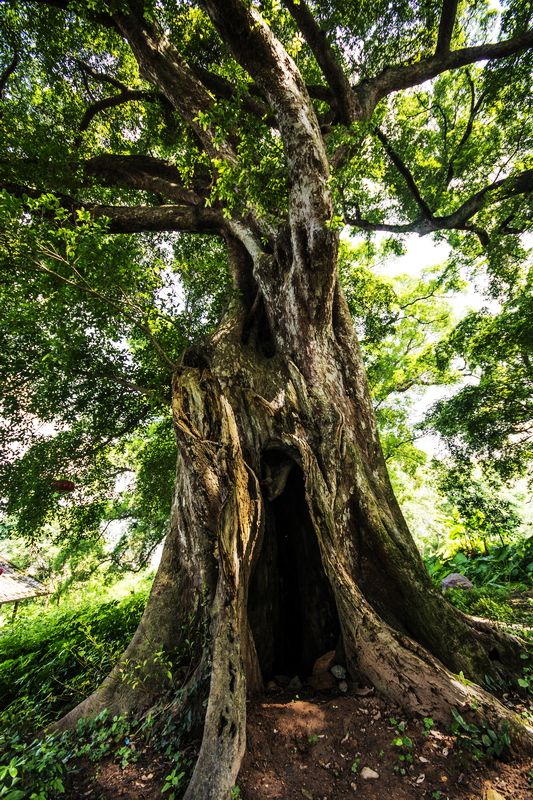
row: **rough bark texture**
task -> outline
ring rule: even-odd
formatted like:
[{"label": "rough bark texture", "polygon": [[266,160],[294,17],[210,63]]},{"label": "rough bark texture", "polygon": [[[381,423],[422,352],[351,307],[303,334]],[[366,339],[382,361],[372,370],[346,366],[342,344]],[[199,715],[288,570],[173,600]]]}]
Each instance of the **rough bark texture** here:
[{"label": "rough bark texture", "polygon": [[[202,208],[189,214],[180,204],[175,229],[216,231],[226,238],[233,277],[241,296],[208,344],[186,353],[174,379],[173,410],[178,449],[177,485],[164,557],[140,627],[122,661],[98,691],[60,723],[66,725],[105,706],[115,711],[137,711],[152,704],[164,681],[156,653],[176,650],[191,621],[204,630],[205,644],[182,702],[204,685],[207,697],[201,750],[185,800],[224,800],[235,782],[245,746],[246,696],[277,670],[306,677],[314,660],[341,640],[350,677],[371,682],[379,692],[409,711],[448,721],[453,705],[472,718],[488,719],[493,727],[507,720],[516,744],[531,747],[531,733],[490,695],[456,676],[461,671],[469,682],[514,674],[521,643],[477,624],[456,610],[433,588],[392,491],[380,445],[361,356],[336,273],[338,236],[331,226],[332,207],[326,149],[314,109],[297,67],[255,8],[234,0],[204,0],[203,4],[226,45],[257,86],[274,117],[285,148],[289,211],[276,228],[249,213],[238,219]],[[154,23],[141,19],[136,3],[130,13],[114,14],[114,24],[130,45],[142,73],[186,120],[209,155],[232,161],[236,156],[231,144],[218,142],[210,129],[198,125],[198,114],[211,106],[211,95]],[[357,91],[358,103],[344,103],[344,114],[369,114],[380,97],[481,57],[504,55],[530,45],[530,34],[503,43],[449,52],[455,3],[446,3],[452,18],[440,26],[439,53],[414,65],[388,69]],[[169,169],[151,162],[151,180],[175,202],[186,205],[192,199],[175,188],[165,189]],[[317,59],[332,83],[348,95],[348,85],[331,65],[332,51]],[[117,183],[139,186],[139,164]],[[305,33],[318,53],[320,41],[305,14]],[[143,679],[132,687],[127,671],[133,669]],[[169,211],[152,223],[165,231]],[[304,13],[291,3],[296,19]]]},{"label": "rough bark texture", "polygon": [[[165,555],[141,625],[122,662],[98,692],[64,720],[65,724],[107,706],[114,711],[138,710],[151,704],[161,688],[161,671],[149,660],[155,651],[177,648],[185,620],[197,614],[208,626],[207,644],[198,667],[209,693],[201,751],[186,798],[221,800],[235,783],[245,745],[246,693],[261,689],[261,681],[277,673],[309,675],[314,659],[335,646],[340,632],[350,676],[368,682],[406,710],[449,722],[451,707],[497,726],[506,718],[519,745],[528,746],[528,733],[495,698],[456,677],[460,670],[470,682],[513,673],[520,643],[488,629],[482,630],[453,608],[432,586],[392,493],[381,452],[358,348],[340,291],[336,291],[331,328],[316,335],[311,324],[296,331],[282,301],[249,319],[240,309],[232,313],[202,352],[189,353],[175,376],[173,410],[179,451],[177,487]],[[133,692],[126,675],[132,661],[145,666],[146,680]],[[284,325],[290,325],[291,352],[279,346]]]}]

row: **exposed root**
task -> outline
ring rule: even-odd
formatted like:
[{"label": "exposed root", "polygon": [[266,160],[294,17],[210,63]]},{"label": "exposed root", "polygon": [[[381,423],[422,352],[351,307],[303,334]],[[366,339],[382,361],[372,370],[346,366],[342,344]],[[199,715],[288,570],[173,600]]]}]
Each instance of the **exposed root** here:
[{"label": "exposed root", "polygon": [[507,724],[514,751],[528,753],[533,752],[533,729],[491,695],[478,686],[451,673],[426,650],[409,638],[399,633],[383,622],[365,600],[348,577],[346,583],[337,594],[337,600],[341,599],[343,632],[349,669],[360,674],[364,674],[380,693],[410,713],[428,716],[448,725],[452,719],[451,709],[455,708],[466,718],[478,724],[487,723],[494,731]]}]

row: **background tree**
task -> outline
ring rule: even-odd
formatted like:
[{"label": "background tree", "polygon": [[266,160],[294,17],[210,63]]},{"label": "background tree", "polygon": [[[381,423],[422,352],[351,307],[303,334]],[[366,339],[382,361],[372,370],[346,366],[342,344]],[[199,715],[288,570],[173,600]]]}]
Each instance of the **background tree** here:
[{"label": "background tree", "polygon": [[[84,488],[111,471],[98,467],[101,444],[158,417],[170,399],[179,454],[170,532],[143,619],[122,660],[98,690],[62,721],[63,726],[100,709],[131,710],[151,704],[164,687],[165,676],[155,657],[163,648],[173,653],[193,625],[205,639],[180,701],[203,726],[202,746],[186,797],[224,798],[236,778],[245,744],[245,700],[273,670],[307,672],[318,655],[341,641],[349,672],[405,707],[446,720],[453,705],[478,718],[507,719],[516,741],[526,744],[529,734],[495,699],[474,684],[460,684],[452,675],[461,671],[472,681],[514,674],[520,647],[516,641],[455,611],[433,588],[391,490],[357,340],[338,276],[339,229],[446,235],[468,254],[485,247],[490,268],[509,273],[521,254],[514,238],[529,225],[527,202],[533,174],[525,159],[532,36],[526,6],[511,2],[499,16],[482,4],[459,9],[457,2],[377,4],[244,4],[236,0],[154,4],[52,1],[3,3],[2,132],[3,264],[23,313],[10,319],[26,338],[29,353],[10,345],[3,414],[14,422],[5,447],[31,443],[35,417],[64,427],[54,439],[54,461],[37,442],[22,458],[41,460],[43,478],[35,494],[57,488],[58,464],[77,464],[75,512],[88,527],[93,513]],[[163,266],[177,240],[143,235],[173,233],[213,235],[214,246],[178,238],[189,249],[189,268],[204,264],[213,248],[224,247],[227,260],[227,310],[213,332],[190,345],[194,325],[181,325],[174,271]],[[133,686],[126,679],[130,668],[143,669],[146,679]],[[7,478],[16,486],[16,465]]]}]

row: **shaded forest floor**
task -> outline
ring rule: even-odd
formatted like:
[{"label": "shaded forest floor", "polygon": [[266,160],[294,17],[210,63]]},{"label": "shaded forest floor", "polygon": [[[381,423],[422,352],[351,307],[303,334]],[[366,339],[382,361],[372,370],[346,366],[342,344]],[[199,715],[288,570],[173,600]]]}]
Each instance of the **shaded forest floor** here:
[{"label": "shaded forest floor", "polygon": [[[357,797],[367,800],[416,800],[420,798],[459,800],[528,800],[531,796],[530,772],[533,762],[475,761],[453,736],[418,718],[410,719],[374,695],[360,696],[352,694],[293,692],[273,688],[262,697],[250,702],[248,712],[248,749],[238,781],[239,792],[234,797],[249,800],[340,800]],[[80,797],[92,800],[154,800],[160,796],[170,765],[153,752],[143,750],[137,763],[121,767],[109,760],[96,765],[80,764],[80,772],[72,780],[66,796],[72,800]],[[403,747],[393,743],[406,735],[413,746]],[[379,776],[364,780],[362,774],[366,766]]]}]

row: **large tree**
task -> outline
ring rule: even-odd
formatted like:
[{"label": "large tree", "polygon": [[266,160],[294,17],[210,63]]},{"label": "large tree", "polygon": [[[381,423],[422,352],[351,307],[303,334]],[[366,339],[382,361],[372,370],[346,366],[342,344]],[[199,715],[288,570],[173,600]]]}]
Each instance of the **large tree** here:
[{"label": "large tree", "polygon": [[[180,692],[180,709],[203,727],[202,745],[186,798],[223,798],[235,781],[245,747],[245,698],[276,672],[308,674],[316,657],[336,646],[353,680],[365,681],[407,710],[447,720],[453,706],[478,719],[509,722],[516,742],[527,746],[531,734],[478,683],[493,685],[517,672],[519,642],[457,611],[433,588],[390,486],[358,343],[337,272],[340,230],[441,235],[493,270],[518,263],[521,253],[517,238],[527,227],[533,172],[526,164],[532,35],[529,4],[511,1],[498,15],[482,2],[293,2],[93,0],[8,0],[2,5],[2,149],[0,172],[5,223],[1,257],[12,282],[7,298],[20,297],[24,312],[11,314],[11,324],[22,326],[29,355],[12,343],[3,414],[20,421],[54,403],[43,386],[56,386],[63,452],[98,459],[98,447],[84,447],[83,418],[95,420],[104,440],[128,431],[149,417],[148,404],[166,403],[165,382],[171,374],[171,400],[177,451],[175,495],[163,556],[142,621],[123,658],[101,687],[59,723],[65,726],[102,708],[132,713],[155,702],[166,682],[160,652],[174,653],[193,628],[201,644],[189,679]],[[199,234],[196,246],[184,238],[188,268],[201,267],[223,243],[232,289],[219,325],[187,348],[153,276],[162,272],[133,241],[147,233],[167,233],[170,248],[174,233]],[[89,365],[86,350],[101,353]],[[46,314],[56,309],[53,332]]]}]

